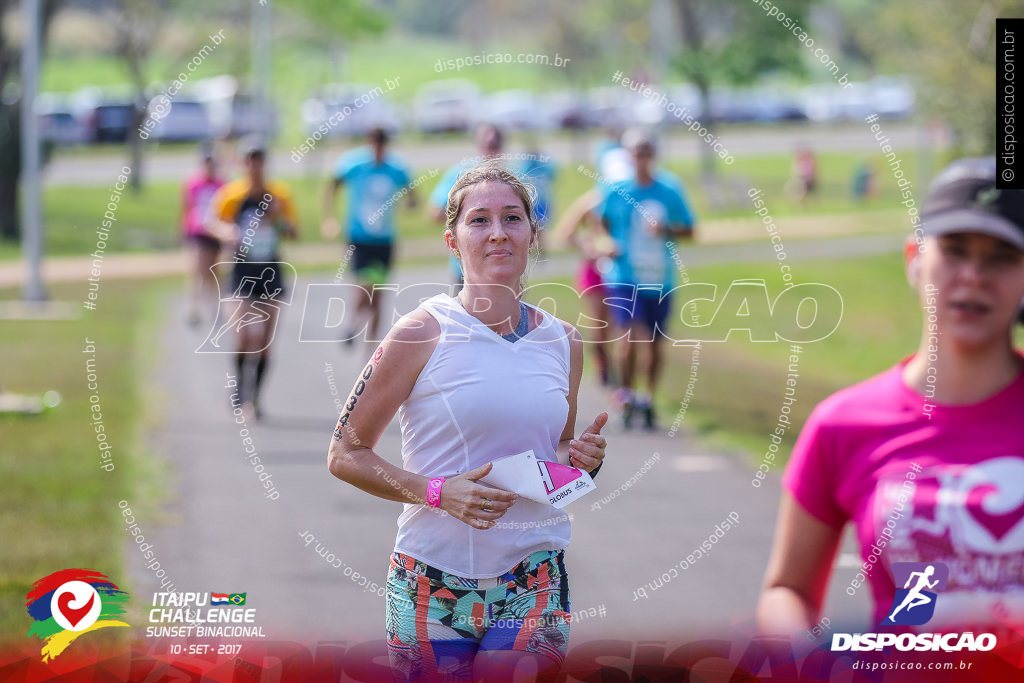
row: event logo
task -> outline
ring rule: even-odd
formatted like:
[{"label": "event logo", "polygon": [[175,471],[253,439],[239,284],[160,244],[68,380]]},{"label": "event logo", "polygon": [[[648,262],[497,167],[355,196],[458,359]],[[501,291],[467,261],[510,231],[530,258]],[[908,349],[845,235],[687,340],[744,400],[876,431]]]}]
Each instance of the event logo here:
[{"label": "event logo", "polygon": [[949,571],[947,566],[942,563],[897,562],[891,565],[895,583],[903,588],[898,588],[889,614],[880,625],[892,625],[915,626],[925,624],[933,616],[938,596],[937,592],[945,589]]},{"label": "event logo", "polygon": [[27,611],[34,621],[27,635],[42,638],[44,642],[41,652],[43,662],[56,658],[81,634],[107,627],[129,627],[127,623],[114,618],[124,613],[124,605],[129,595],[121,590],[102,573],[86,569],[66,569],[49,575],[35,582],[27,595],[26,603]]}]

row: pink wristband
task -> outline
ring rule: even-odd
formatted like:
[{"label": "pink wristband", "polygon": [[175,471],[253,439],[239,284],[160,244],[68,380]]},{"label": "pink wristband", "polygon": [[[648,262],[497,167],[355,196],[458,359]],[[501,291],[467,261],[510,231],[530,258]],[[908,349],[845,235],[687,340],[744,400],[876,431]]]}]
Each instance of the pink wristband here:
[{"label": "pink wristband", "polygon": [[440,507],[440,498],[442,485],[446,480],[442,477],[433,478],[429,481],[427,491],[426,501],[429,506],[435,508]]}]

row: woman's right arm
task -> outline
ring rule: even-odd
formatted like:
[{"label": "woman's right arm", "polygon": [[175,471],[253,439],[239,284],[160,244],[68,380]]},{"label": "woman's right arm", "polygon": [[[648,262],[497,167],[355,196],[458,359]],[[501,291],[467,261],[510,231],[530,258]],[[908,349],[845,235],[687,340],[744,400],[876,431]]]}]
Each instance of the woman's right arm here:
[{"label": "woman's right arm", "polygon": [[783,492],[775,535],[761,595],[757,607],[757,623],[760,634],[790,638],[799,631],[808,629],[818,621],[836,553],[841,539],[842,529],[827,525],[807,512],[788,492]]},{"label": "woman's right arm", "polygon": [[[400,406],[409,395],[419,375],[435,348],[440,334],[440,326],[430,314],[422,310],[416,310],[403,318],[390,330],[377,351],[361,372],[346,402],[328,452],[328,468],[334,476],[380,498],[412,504],[425,504],[429,477],[410,472],[381,458],[373,449]],[[515,494],[475,483],[491,469],[487,465],[445,480],[441,492],[441,508],[476,529],[490,528],[516,500]],[[484,511],[479,504],[486,498],[490,501],[491,510]]]}]

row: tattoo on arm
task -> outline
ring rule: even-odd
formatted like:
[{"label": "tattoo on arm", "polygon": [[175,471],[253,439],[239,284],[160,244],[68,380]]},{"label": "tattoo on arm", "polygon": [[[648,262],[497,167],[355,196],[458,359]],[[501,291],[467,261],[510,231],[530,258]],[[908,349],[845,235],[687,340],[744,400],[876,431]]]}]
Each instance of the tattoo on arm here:
[{"label": "tattoo on arm", "polygon": [[372,362],[367,364],[348,399],[345,405],[345,411],[340,417],[333,436],[335,440],[342,440],[345,429],[352,430],[348,426],[351,412],[356,406],[358,402],[358,398],[364,393],[367,381],[371,378],[375,364]]}]

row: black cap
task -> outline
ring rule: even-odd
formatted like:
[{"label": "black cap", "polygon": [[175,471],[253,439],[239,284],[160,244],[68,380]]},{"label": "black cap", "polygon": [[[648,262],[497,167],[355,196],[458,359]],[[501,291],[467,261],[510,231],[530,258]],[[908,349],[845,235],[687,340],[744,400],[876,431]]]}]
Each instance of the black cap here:
[{"label": "black cap", "polygon": [[996,161],[994,157],[961,158],[947,166],[933,182],[930,194],[924,203],[922,213],[922,229],[925,234],[935,236],[960,232],[983,233],[1003,240],[1024,251],[1024,190],[1003,190],[996,187]]}]

